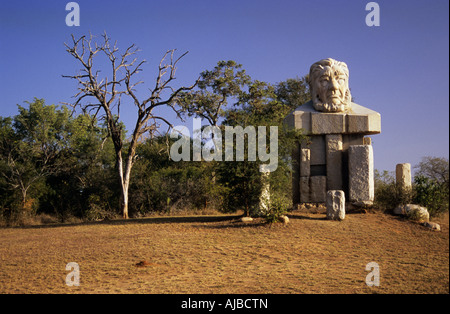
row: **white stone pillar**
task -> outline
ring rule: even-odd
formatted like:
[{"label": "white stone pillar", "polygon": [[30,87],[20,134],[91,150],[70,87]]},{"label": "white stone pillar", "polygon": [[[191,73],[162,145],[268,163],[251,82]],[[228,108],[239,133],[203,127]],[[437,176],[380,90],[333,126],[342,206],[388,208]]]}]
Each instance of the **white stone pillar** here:
[{"label": "white stone pillar", "polygon": [[373,150],[371,145],[350,145],[348,152],[349,182],[349,198],[350,202],[373,202],[374,196]]},{"label": "white stone pillar", "polygon": [[412,188],[411,175],[411,164],[409,163],[402,163],[396,165],[396,181],[398,185],[403,189],[401,190],[408,190]]}]

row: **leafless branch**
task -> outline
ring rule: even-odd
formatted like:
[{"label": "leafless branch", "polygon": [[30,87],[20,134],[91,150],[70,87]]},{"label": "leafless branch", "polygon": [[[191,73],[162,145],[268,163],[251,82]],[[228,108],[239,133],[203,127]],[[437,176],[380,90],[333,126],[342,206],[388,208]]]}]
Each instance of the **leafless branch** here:
[{"label": "leafless branch", "polygon": [[[63,77],[75,80],[78,84],[78,92],[73,96],[76,100],[70,105],[74,108],[79,107],[85,112],[94,112],[94,118],[101,112],[108,126],[108,131],[114,144],[119,172],[123,188],[128,189],[129,176],[134,159],[136,146],[142,136],[146,133],[152,134],[158,131],[159,125],[156,121],[161,121],[167,124],[170,129],[171,124],[167,119],[153,114],[153,109],[160,106],[166,105],[170,107],[180,116],[179,111],[175,108],[174,103],[182,92],[190,91],[196,86],[199,80],[189,87],[180,87],[176,89],[170,84],[175,78],[177,63],[189,52],[185,52],[175,59],[175,49],[166,51],[158,66],[158,73],[155,85],[148,96],[142,100],[138,98],[136,88],[144,82],[132,80],[142,70],[145,60],[139,61],[136,55],[139,51],[135,44],[130,45],[124,52],[120,53],[116,42],[112,43],[105,32],[101,37],[102,41],[97,43],[91,33],[88,37],[84,36],[77,39],[72,35],[72,44],[65,44],[66,51],[76,59],[82,67],[77,75],[63,75]],[[137,114],[135,126],[132,132],[125,165],[122,165],[122,130],[118,120],[123,96],[128,96],[137,109]],[[94,58],[101,53],[109,60],[111,74],[100,79],[100,71],[94,69]],[[93,98],[94,102],[84,102]],[[170,94],[163,100],[165,93]],[[116,110],[114,115],[112,109]]]}]

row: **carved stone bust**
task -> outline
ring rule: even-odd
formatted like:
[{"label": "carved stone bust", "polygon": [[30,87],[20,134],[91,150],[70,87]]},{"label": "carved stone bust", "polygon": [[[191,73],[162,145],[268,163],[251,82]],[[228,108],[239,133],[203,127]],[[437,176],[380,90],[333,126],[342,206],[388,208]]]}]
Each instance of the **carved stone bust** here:
[{"label": "carved stone bust", "polygon": [[348,66],[343,62],[342,62],[329,58],[318,61],[310,67],[309,79],[309,83],[313,105],[315,110],[323,112],[347,112],[351,107],[351,95],[348,82],[349,76]]}]

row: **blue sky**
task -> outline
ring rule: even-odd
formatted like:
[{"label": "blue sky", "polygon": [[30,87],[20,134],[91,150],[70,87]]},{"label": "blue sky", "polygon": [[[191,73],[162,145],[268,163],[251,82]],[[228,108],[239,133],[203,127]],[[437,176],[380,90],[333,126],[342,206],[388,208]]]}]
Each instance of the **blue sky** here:
[{"label": "blue sky", "polygon": [[[9,1],[1,0],[0,11],[0,117],[17,115],[17,106],[36,97],[45,99],[48,105],[72,101],[71,97],[76,93],[76,82],[60,76],[74,74],[80,67],[65,50],[63,43],[71,40],[70,35],[101,34],[104,30],[123,50],[134,42],[141,50],[139,57],[147,60],[142,76],[148,87],[153,87],[157,65],[166,50],[176,48],[179,53],[190,51],[179,64],[176,85],[191,85],[201,71],[213,68],[219,60],[236,60],[255,79],[275,83],[307,74],[311,64],[321,59],[330,57],[347,63],[350,71],[350,86],[356,103],[379,112],[382,118],[382,133],[372,136],[376,169],[393,171],[397,163],[409,162],[415,166],[423,156],[449,157],[449,0],[401,0],[377,1],[380,8],[380,27],[368,27],[365,22],[367,0],[161,0],[145,1],[79,0],[81,26],[68,27],[65,23],[67,1],[47,0],[25,0]],[[133,119],[133,110],[122,111],[123,121],[131,127]],[[181,124],[168,112],[164,112],[174,125]]]}]

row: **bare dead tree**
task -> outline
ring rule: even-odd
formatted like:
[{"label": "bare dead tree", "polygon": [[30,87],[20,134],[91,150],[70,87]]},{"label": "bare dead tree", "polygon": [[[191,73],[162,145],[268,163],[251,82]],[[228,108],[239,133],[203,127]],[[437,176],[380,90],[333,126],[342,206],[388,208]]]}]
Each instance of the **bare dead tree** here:
[{"label": "bare dead tree", "polygon": [[[85,112],[93,113],[94,118],[100,115],[107,123],[109,134],[113,142],[115,150],[117,167],[121,185],[121,203],[123,218],[128,218],[128,192],[130,181],[131,170],[135,161],[136,147],[141,137],[146,133],[152,133],[156,131],[162,122],[171,127],[171,123],[163,117],[153,112],[156,107],[167,106],[171,108],[181,117],[175,104],[181,93],[192,90],[198,82],[195,82],[192,86],[175,89],[170,85],[175,78],[177,63],[188,53],[186,52],[176,59],[174,57],[175,49],[166,51],[159,64],[155,87],[149,90],[147,98],[140,100],[137,95],[135,88],[144,81],[133,82],[134,75],[142,71],[142,66],[146,61],[138,61],[136,55],[138,48],[133,44],[126,49],[123,53],[119,53],[116,41],[112,46],[110,38],[104,33],[100,44],[94,41],[92,35],[81,37],[77,40],[72,34],[72,41],[71,46],[65,43],[66,51],[76,59],[82,66],[78,75],[64,76],[78,81],[78,93],[74,96],[75,102],[69,105],[75,108],[80,107]],[[127,153],[123,155],[124,145],[123,132],[120,120],[120,113],[122,102],[126,98],[131,101],[137,110],[136,122],[130,138]],[[94,68],[94,57],[104,54],[111,67],[110,77],[99,77],[100,70]],[[93,102],[85,101],[93,98]]]}]

